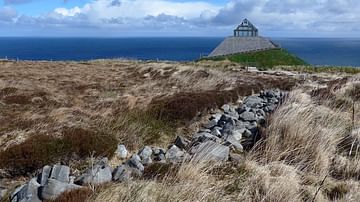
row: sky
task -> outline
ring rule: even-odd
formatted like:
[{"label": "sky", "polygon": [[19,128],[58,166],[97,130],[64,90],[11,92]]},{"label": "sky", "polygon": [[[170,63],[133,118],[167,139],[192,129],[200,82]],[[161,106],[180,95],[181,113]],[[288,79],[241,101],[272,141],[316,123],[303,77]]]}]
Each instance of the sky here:
[{"label": "sky", "polygon": [[0,0],[0,36],[71,37],[158,37],[185,36],[202,36],[215,37],[232,35],[234,28],[245,18],[249,19],[260,30],[260,35],[272,37],[346,37],[351,38],[360,37],[360,0],[211,0],[207,1],[197,0]]}]

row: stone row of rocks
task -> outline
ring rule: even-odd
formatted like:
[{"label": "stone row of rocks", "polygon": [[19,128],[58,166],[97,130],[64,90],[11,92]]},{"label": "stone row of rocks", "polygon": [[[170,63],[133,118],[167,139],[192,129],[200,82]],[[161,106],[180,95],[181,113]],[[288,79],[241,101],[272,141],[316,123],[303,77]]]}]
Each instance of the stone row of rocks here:
[{"label": "stone row of rocks", "polygon": [[278,90],[270,90],[259,94],[247,97],[240,106],[224,105],[221,112],[212,114],[208,122],[203,125],[191,140],[178,136],[172,145],[166,149],[162,148],[146,146],[131,156],[124,145],[119,145],[116,152],[117,156],[125,161],[113,169],[105,158],[97,162],[78,177],[71,176],[70,168],[63,165],[45,166],[38,175],[27,183],[17,188],[10,197],[11,202],[35,202],[45,200],[54,199],[62,193],[71,190],[80,188],[89,184],[97,185],[112,181],[119,182],[124,182],[129,181],[135,177],[139,177],[143,174],[145,167],[155,162],[162,163],[180,163],[186,161],[226,161],[232,156],[231,151],[238,153],[243,152],[244,147],[248,147],[256,141],[258,135],[259,127],[264,126],[266,116],[275,110],[278,105],[286,95]]}]

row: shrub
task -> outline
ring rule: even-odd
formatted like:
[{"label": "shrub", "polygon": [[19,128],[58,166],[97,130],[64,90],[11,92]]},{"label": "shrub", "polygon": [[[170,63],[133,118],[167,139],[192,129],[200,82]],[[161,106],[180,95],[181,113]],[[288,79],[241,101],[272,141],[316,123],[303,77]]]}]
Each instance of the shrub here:
[{"label": "shrub", "polygon": [[11,147],[1,152],[0,153],[0,168],[5,169],[13,176],[20,175],[25,175],[31,173],[47,164],[55,163],[61,161],[68,162],[75,157],[80,158],[84,158],[90,155],[90,153],[94,152],[95,156],[112,156],[117,146],[117,139],[113,136],[107,134],[94,132],[89,130],[81,129],[69,129],[64,132],[63,138],[57,138],[46,135],[37,135],[27,139],[25,142]]},{"label": "shrub", "polygon": [[257,93],[264,89],[279,88],[285,90],[290,90],[296,84],[295,80],[287,78],[278,79],[263,78],[259,81],[255,81],[254,83],[240,83],[234,88],[230,90],[215,90],[209,91],[187,92],[182,92],[166,97],[157,97],[152,100],[149,106],[148,113],[157,119],[169,122],[173,124],[182,124],[190,121],[200,113],[205,112],[211,109],[220,107],[225,104],[230,102],[234,102],[241,96],[247,96],[253,93]]},{"label": "shrub", "polygon": [[84,202],[88,200],[93,194],[93,191],[89,188],[80,188],[82,189],[77,189],[65,192],[55,199],[54,200],[50,200],[47,202]]}]

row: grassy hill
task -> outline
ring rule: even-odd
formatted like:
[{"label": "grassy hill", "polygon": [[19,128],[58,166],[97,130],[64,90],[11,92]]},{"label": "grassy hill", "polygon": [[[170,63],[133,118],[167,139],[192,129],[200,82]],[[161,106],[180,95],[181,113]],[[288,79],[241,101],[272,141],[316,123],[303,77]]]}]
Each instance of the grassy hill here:
[{"label": "grassy hill", "polygon": [[271,68],[275,66],[282,65],[295,65],[293,66],[302,65],[308,65],[305,61],[283,49],[277,49],[275,50],[268,50],[256,52],[248,53],[237,54],[226,56],[222,56],[210,58],[206,58],[203,60],[213,60],[215,61],[228,60],[246,65],[255,66],[260,68],[261,69],[266,69]]}]

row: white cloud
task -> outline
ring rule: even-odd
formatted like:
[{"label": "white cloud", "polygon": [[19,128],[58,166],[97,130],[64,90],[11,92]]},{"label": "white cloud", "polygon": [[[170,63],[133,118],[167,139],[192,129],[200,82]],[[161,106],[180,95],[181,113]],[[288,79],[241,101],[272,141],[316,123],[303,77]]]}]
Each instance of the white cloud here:
[{"label": "white cloud", "polygon": [[212,4],[202,0],[182,2],[167,0],[94,0],[81,7],[65,8],[58,8],[42,16],[24,16],[16,17],[17,13],[9,10],[0,11],[0,20],[14,21],[19,25],[29,25],[47,27],[67,28],[70,32],[74,29],[86,29],[92,29],[96,32],[102,29],[117,34],[130,31],[137,32],[147,31],[164,35],[168,32],[175,33],[196,32],[205,35],[230,35],[233,29],[243,18],[247,18],[260,28],[261,33],[276,35],[294,34],[298,36],[317,35],[324,33],[326,35],[345,35],[350,33],[353,35],[360,31],[360,1],[356,0],[230,0],[222,6]]},{"label": "white cloud", "polygon": [[2,7],[4,8],[0,8],[0,21],[7,22],[12,22],[17,16],[18,15],[16,10],[15,10],[10,7]]}]

